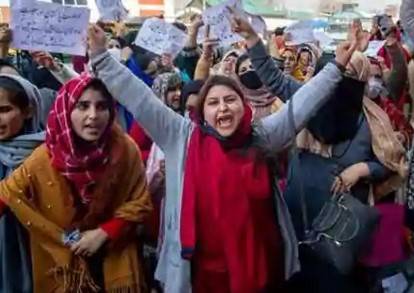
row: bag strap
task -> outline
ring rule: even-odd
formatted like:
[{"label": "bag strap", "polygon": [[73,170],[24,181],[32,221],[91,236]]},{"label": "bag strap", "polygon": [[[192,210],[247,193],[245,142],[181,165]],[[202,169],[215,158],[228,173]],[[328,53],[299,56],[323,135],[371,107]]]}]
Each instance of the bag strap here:
[{"label": "bag strap", "polygon": [[[308,212],[305,195],[304,191],[304,187],[301,181],[299,183],[300,202],[302,218],[302,223],[303,221],[305,235],[309,232],[311,227],[310,226],[308,216]],[[297,147],[296,140],[297,128],[295,124],[293,110],[293,96],[288,102],[288,115],[291,126],[292,135],[294,138],[292,146],[292,153],[295,158],[296,155],[300,163],[299,152]],[[301,172],[300,168],[295,172],[300,174]]]}]

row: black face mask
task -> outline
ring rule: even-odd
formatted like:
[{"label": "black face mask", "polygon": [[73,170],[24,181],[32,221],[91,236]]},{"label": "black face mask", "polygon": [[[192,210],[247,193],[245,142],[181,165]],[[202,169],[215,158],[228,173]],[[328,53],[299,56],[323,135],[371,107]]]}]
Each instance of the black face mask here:
[{"label": "black face mask", "polygon": [[356,134],[360,125],[360,119],[362,111],[363,99],[366,83],[348,77],[344,77],[338,86],[330,100],[324,105],[308,123],[307,127],[314,137],[325,144],[335,144],[352,139]]},{"label": "black face mask", "polygon": [[247,71],[239,76],[241,82],[245,87],[249,89],[254,90],[261,88],[263,84],[258,76],[255,71]]}]

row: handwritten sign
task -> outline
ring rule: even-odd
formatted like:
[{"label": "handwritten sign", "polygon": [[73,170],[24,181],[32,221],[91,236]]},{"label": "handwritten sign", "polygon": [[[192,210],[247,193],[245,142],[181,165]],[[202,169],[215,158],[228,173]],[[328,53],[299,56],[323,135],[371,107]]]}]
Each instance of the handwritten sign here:
[{"label": "handwritten sign", "polygon": [[[232,32],[230,24],[231,13],[228,9],[225,4],[221,4],[209,8],[204,11],[202,15],[204,24],[206,25],[210,25],[210,38],[217,38],[222,46],[230,45],[238,42],[242,40],[242,39],[239,35]],[[200,29],[200,33],[204,34],[204,29]],[[202,41],[204,37],[202,34],[202,38],[197,38]]]},{"label": "handwritten sign", "polygon": [[122,1],[123,0],[96,0],[96,4],[101,17],[100,19],[104,21],[119,21],[125,19],[128,15],[128,10],[123,6]]},{"label": "handwritten sign", "polygon": [[370,41],[367,49],[364,53],[366,56],[371,57],[376,57],[381,48],[384,46],[385,42],[386,41]]},{"label": "handwritten sign", "polygon": [[[226,46],[243,40],[238,34],[232,32],[230,22],[232,16],[228,7],[230,7],[241,17],[249,21],[256,32],[264,35],[266,31],[266,25],[262,17],[247,13],[243,8],[241,1],[235,0],[228,0],[221,4],[213,6],[205,10],[202,15],[204,24],[210,25],[210,38],[214,38],[218,39],[221,46]],[[202,43],[205,37],[203,28],[201,28],[197,39],[198,43]]]},{"label": "handwritten sign", "polygon": [[156,18],[150,18],[145,21],[136,38],[135,44],[147,50],[160,55],[165,53],[170,54],[174,57],[182,50],[185,45],[187,38],[187,34],[177,28],[171,24],[164,21],[164,20]]},{"label": "handwritten sign", "polygon": [[26,50],[34,50],[63,53],[75,55],[85,55],[86,51],[86,43],[87,31],[90,14],[90,10],[86,8],[70,7],[57,4],[34,1],[20,0],[16,2],[11,0],[11,27],[13,31],[13,38],[12,47]]}]

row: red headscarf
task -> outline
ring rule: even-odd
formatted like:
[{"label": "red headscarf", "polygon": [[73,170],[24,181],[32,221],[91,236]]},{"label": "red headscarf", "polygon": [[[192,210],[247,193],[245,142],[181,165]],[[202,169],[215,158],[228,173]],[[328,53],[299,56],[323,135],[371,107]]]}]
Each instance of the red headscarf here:
[{"label": "red headscarf", "polygon": [[[180,231],[183,257],[189,259],[195,254],[196,271],[202,267],[214,268],[220,274],[223,268],[227,271],[229,278],[229,284],[232,292],[258,292],[262,290],[272,282],[278,281],[275,271],[284,263],[280,259],[280,240],[272,203],[271,175],[265,160],[260,158],[255,148],[249,146],[252,135],[252,112],[250,107],[245,103],[245,114],[236,132],[228,139],[223,140],[216,135],[212,129],[206,130],[204,125],[196,125],[191,137],[186,162],[182,203]],[[197,289],[197,272],[195,274],[195,286]]]},{"label": "red headscarf", "polygon": [[69,81],[59,90],[57,98],[48,117],[46,139],[46,145],[49,151],[53,166],[64,176],[70,181],[78,192],[83,202],[90,203],[92,193],[91,189],[104,171],[104,166],[109,162],[109,154],[108,144],[111,126],[114,119],[114,115],[112,110],[110,121],[107,129],[99,141],[95,144],[91,144],[84,142],[76,136],[73,130],[70,117],[71,113],[87,86],[92,82],[93,78],[85,74]]}]

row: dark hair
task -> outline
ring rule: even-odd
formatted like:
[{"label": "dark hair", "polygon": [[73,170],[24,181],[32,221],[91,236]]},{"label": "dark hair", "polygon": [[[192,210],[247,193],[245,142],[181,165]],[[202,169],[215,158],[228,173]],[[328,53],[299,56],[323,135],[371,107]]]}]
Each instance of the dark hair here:
[{"label": "dark hair", "polygon": [[204,103],[207,96],[211,89],[215,86],[224,86],[229,88],[233,90],[239,95],[242,100],[244,100],[244,95],[237,81],[233,78],[222,75],[211,75],[206,81],[200,91],[197,110],[200,115],[200,117],[204,117],[203,116]]},{"label": "dark hair", "polygon": [[18,82],[11,78],[3,76],[0,76],[0,88],[8,92],[9,93],[9,97],[8,98],[9,102],[17,107],[22,111],[24,111],[28,109],[30,105],[29,99],[24,89]]},{"label": "dark hair", "polygon": [[113,36],[109,39],[117,41],[120,45],[120,49],[122,49],[127,46],[127,44],[125,40],[126,39],[124,39],[120,37]]},{"label": "dark hair", "polygon": [[24,111],[28,109],[30,105],[29,100],[26,93],[21,91],[15,91],[8,89],[3,89],[10,93],[10,95],[8,98],[9,102],[14,105],[18,107],[21,111]]},{"label": "dark hair", "polygon": [[202,88],[204,84],[204,80],[195,80],[189,82],[184,85],[181,92],[181,96],[182,104],[185,105],[190,95],[195,94],[199,95],[201,88]]},{"label": "dark hair", "polygon": [[11,63],[8,61],[4,59],[0,59],[0,70],[4,67],[9,67],[15,70],[19,73],[18,69]]},{"label": "dark hair", "polygon": [[92,89],[101,93],[103,97],[109,101],[114,101],[113,97],[112,96],[106,86],[101,80],[97,78],[93,78],[88,84],[85,88],[84,90],[91,89]]},{"label": "dark hair", "polygon": [[125,45],[127,46],[131,46],[131,49],[134,45],[134,43],[138,33],[138,30],[130,30],[124,37]]},{"label": "dark hair", "polygon": [[299,62],[300,58],[302,53],[307,53],[309,56],[309,60],[312,64],[313,58],[313,57],[312,53],[310,49],[306,47],[301,48],[298,52],[297,57],[297,62]]},{"label": "dark hair", "polygon": [[249,55],[245,54],[241,54],[243,55],[239,56],[236,62],[235,71],[238,76],[238,74],[239,70],[242,63],[247,60],[249,59]]},{"label": "dark hair", "polygon": [[283,36],[284,32],[286,28],[287,27],[277,27],[274,32],[275,36]]}]

